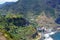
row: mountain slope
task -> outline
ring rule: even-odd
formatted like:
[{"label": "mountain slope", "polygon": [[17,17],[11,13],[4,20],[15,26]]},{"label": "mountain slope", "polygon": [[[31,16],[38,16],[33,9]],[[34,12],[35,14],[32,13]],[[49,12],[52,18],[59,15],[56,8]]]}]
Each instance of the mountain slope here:
[{"label": "mountain slope", "polygon": [[[18,0],[17,2],[13,3],[12,3],[8,5],[3,6],[0,10],[1,12],[5,13],[9,11],[13,13],[21,13],[25,14],[29,12],[31,12],[35,14],[40,14],[40,12],[45,11],[46,15],[53,16],[51,17],[55,16],[59,16],[60,14],[59,9],[60,11],[60,6],[59,8],[60,3],[59,0]],[[3,12],[4,11],[6,12]]]}]

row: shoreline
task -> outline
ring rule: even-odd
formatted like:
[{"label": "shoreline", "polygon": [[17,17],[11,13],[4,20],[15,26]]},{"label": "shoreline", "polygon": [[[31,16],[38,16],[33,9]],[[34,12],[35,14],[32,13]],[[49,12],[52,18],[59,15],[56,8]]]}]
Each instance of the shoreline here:
[{"label": "shoreline", "polygon": [[42,35],[40,40],[53,40],[52,36],[51,38],[50,36],[56,33],[57,31],[53,32],[43,34],[43,37]]},{"label": "shoreline", "polygon": [[45,36],[42,36],[40,40],[55,40],[50,36],[58,32],[60,31],[54,31],[56,32],[52,32],[43,34]]}]

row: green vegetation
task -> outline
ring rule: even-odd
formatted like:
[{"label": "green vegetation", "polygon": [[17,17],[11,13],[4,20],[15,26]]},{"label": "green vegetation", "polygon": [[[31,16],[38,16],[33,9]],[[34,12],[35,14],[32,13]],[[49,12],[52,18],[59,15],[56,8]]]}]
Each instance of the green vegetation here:
[{"label": "green vegetation", "polygon": [[33,25],[29,23],[29,21],[24,18],[23,15],[17,14],[8,14],[6,15],[1,15],[0,18],[0,32],[2,32],[7,39],[8,40],[32,40],[32,37],[31,37],[36,31]]},{"label": "green vegetation", "polygon": [[[14,3],[12,2],[12,3],[11,2],[9,3],[8,1],[7,3],[3,4],[3,6],[0,8],[0,12],[1,14],[7,14],[8,11],[10,13],[10,12],[14,14],[19,13],[25,15],[25,17],[27,17],[30,18],[31,16],[39,15],[42,11],[45,11],[46,12],[46,14],[48,17],[54,17],[55,18],[55,17],[58,17],[60,13],[56,13],[59,12],[59,9],[58,8],[59,8],[59,5],[57,5],[58,3],[56,4],[56,1],[54,3],[52,3],[53,1],[50,0],[51,4],[49,2],[48,0],[45,1],[45,0],[42,1],[42,0],[19,0],[17,2]],[[55,8],[55,6],[57,7]],[[53,4],[51,5],[51,4]],[[56,5],[57,5],[57,6]],[[29,17],[30,16],[30,17]]]},{"label": "green vegetation", "polygon": [[[18,0],[17,2],[6,2],[6,3],[4,3],[4,4],[0,5],[0,32],[2,32],[3,34],[7,38],[7,40],[33,40],[33,38],[34,38],[34,40],[36,39],[37,40],[39,38],[40,39],[40,37],[37,38],[35,38],[36,35],[36,33],[38,30],[35,29],[40,28],[40,27],[45,27],[47,28],[50,29],[50,28],[56,27],[58,25],[55,23],[55,19],[58,18],[60,16],[60,12],[59,12],[59,5],[57,5],[58,4],[57,1],[56,2],[54,0],[48,1],[48,0]],[[55,5],[57,5],[56,8]],[[40,35],[37,35],[40,36]],[[34,37],[31,36],[34,36]],[[53,1],[54,1],[54,2]],[[53,2],[53,3],[52,2]],[[50,4],[51,3],[51,4]],[[57,4],[56,3],[57,3]],[[52,4],[52,5],[51,4]],[[34,35],[33,35],[34,34]]]}]

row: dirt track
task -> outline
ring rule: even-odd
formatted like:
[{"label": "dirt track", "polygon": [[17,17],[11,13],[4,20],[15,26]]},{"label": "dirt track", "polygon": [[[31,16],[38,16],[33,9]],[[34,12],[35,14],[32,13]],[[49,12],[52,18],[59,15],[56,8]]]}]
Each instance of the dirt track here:
[{"label": "dirt track", "polygon": [[0,31],[0,40],[6,40],[6,39]]}]

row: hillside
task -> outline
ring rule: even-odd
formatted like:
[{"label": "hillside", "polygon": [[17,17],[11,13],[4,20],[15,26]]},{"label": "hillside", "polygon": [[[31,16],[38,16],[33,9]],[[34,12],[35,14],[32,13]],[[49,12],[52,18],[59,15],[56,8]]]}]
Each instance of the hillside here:
[{"label": "hillside", "polygon": [[[53,29],[54,30],[56,31],[57,28],[55,28],[59,26],[60,28],[60,0],[19,0],[16,2],[7,2],[3,4],[0,4],[0,33],[3,33],[2,37],[3,35],[2,40],[3,40],[3,37],[8,40],[40,40],[40,37],[41,39],[44,34],[43,30],[44,31],[46,32],[44,33],[49,32],[50,29],[50,33]],[[1,40],[1,36],[0,38]],[[44,40],[44,37],[43,38]]]},{"label": "hillside", "polygon": [[3,6],[4,7],[0,8],[0,12],[3,13],[7,14],[5,13],[9,12],[16,13],[21,13],[25,15],[30,12],[34,14],[34,15],[37,14],[37,15],[41,13],[42,11],[46,11],[45,12],[48,17],[52,17],[50,16],[55,17],[59,17],[60,13],[59,11],[60,9],[60,5],[59,7],[60,3],[59,0],[18,0],[17,2],[13,3],[12,2],[10,3],[6,2],[8,3],[2,4]]}]

